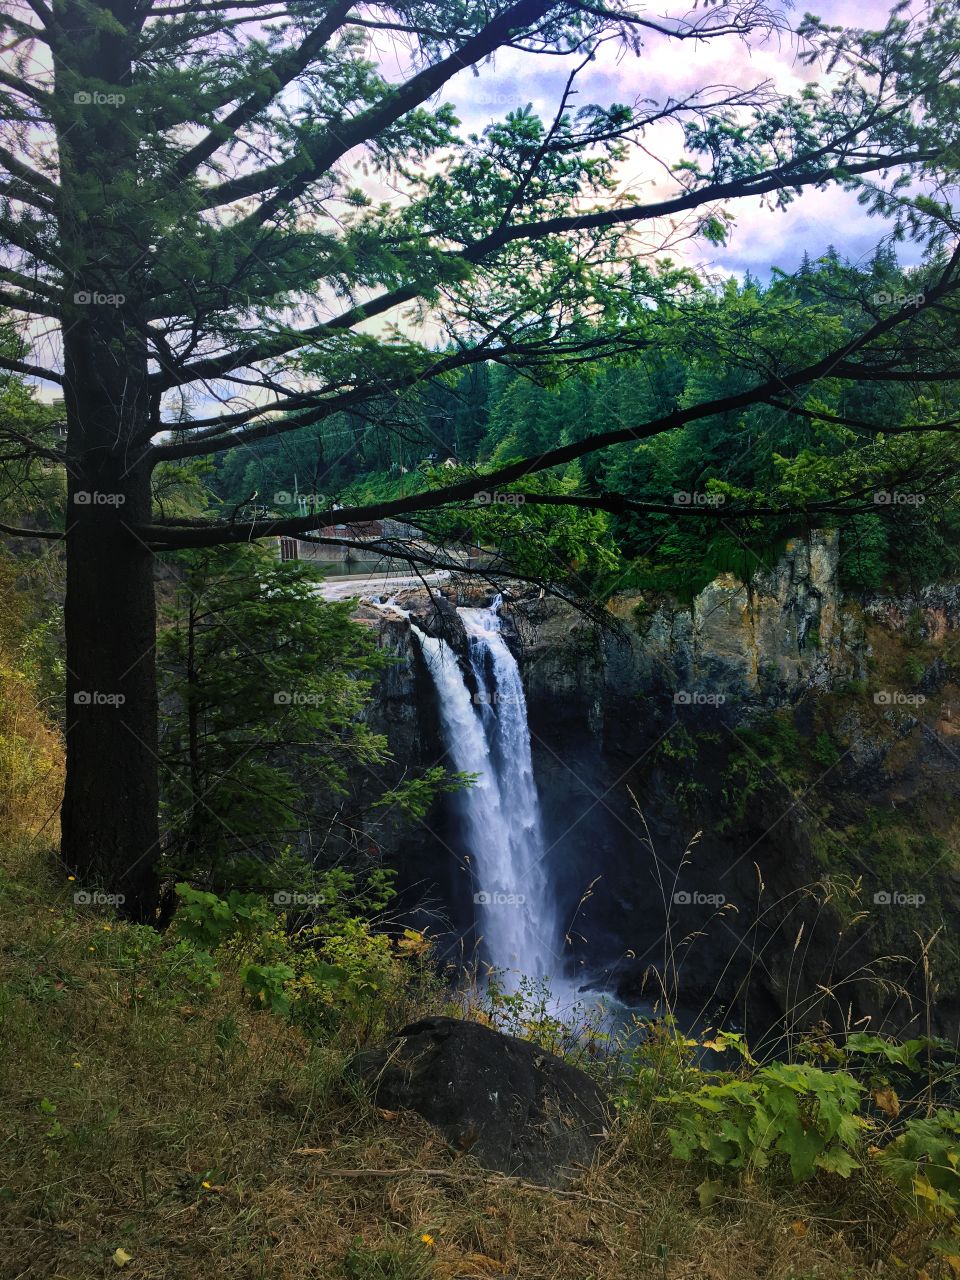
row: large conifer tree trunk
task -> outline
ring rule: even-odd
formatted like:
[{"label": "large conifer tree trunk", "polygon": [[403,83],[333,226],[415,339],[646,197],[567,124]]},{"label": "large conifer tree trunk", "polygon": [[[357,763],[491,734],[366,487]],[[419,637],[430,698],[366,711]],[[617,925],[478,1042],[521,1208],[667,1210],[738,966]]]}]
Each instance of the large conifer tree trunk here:
[{"label": "large conifer tree trunk", "polygon": [[63,862],[85,883],[99,885],[118,897],[121,910],[137,919],[152,919],[157,903],[156,861],[159,855],[154,556],[132,530],[151,515],[149,444],[150,405],[145,321],[142,237],[148,230],[136,216],[137,135],[124,115],[121,92],[115,109],[83,111],[87,83],[127,87],[137,26],[132,6],[117,0],[115,27],[94,28],[84,6],[67,3],[59,10],[54,45],[57,86],[65,103],[75,107],[59,138],[62,199],[57,212],[62,259],[72,270],[65,292],[64,391],[67,415],[67,585],[65,607],[67,776],[61,822]]},{"label": "large conifer tree trunk", "polygon": [[[107,527],[103,512],[88,508],[77,518],[68,536],[65,620],[67,664],[67,778],[62,813],[62,852],[65,863],[84,882],[100,885],[124,898],[121,910],[139,919],[150,919],[155,906],[157,881],[154,867],[159,851],[157,764],[157,705],[154,648],[155,613],[152,557],[132,538],[115,536]],[[138,499],[139,480],[124,487],[131,507]],[[76,495],[88,479],[70,485]]]},{"label": "large conifer tree trunk", "polygon": [[[130,337],[131,317],[119,306],[111,316],[92,306],[89,320],[78,323],[66,338],[69,478],[65,622],[67,666],[67,778],[62,815],[62,851],[65,862],[84,882],[98,884],[124,898],[121,909],[138,919],[151,919],[156,901],[155,862],[159,855],[155,643],[154,556],[130,530],[150,515],[150,479],[143,444],[136,441],[146,425],[146,353],[139,339]],[[119,345],[125,350],[122,362],[111,358]]]}]

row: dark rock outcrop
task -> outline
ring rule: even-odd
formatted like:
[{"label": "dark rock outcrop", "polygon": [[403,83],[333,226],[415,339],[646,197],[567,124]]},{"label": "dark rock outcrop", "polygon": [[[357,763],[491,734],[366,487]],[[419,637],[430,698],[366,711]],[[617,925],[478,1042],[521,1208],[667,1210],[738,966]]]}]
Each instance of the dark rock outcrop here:
[{"label": "dark rock outcrop", "polygon": [[578,1168],[589,1164],[604,1132],[608,1106],[602,1090],[589,1076],[535,1045],[472,1022],[439,1016],[405,1026],[388,1046],[356,1055],[349,1069],[372,1085],[378,1105],[387,1109],[412,1109],[436,1127],[453,1147],[476,1158],[484,1167],[548,1185],[562,1185],[576,1177]]}]

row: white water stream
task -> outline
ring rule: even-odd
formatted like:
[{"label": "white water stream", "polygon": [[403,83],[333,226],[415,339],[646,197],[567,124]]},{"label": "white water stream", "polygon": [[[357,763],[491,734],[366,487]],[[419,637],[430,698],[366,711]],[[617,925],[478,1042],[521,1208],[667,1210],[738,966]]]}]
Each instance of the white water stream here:
[{"label": "white water stream", "polygon": [[469,657],[477,691],[472,695],[455,653],[443,640],[428,636],[412,624],[437,691],[442,730],[455,769],[478,775],[476,784],[461,795],[465,842],[474,877],[474,898],[481,935],[481,955],[497,969],[555,981],[561,978],[561,932],[547,878],[542,820],[532,763],[526,704],[518,666],[501,633],[499,596],[488,609],[458,609],[469,640]]},{"label": "white water stream", "polygon": [[462,820],[462,852],[472,875],[480,955],[498,974],[498,981],[507,990],[516,990],[524,977],[538,981],[550,1012],[575,1030],[590,1025],[615,1031],[620,1024],[630,1024],[635,1011],[610,995],[586,991],[577,979],[567,974],[563,956],[564,932],[551,886],[539,799],[533,770],[526,701],[518,665],[501,633],[500,596],[486,609],[458,608],[468,640],[468,654],[475,694],[455,651],[442,639],[425,634],[393,600],[373,596],[370,603],[408,618],[436,690],[441,728],[450,764],[454,770],[476,775],[477,783],[457,794]]}]

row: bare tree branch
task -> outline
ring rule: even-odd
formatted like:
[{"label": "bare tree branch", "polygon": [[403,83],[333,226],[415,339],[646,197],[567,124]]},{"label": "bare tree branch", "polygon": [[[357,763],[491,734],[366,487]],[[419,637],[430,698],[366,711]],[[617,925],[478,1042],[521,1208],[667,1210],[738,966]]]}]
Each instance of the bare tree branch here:
[{"label": "bare tree branch", "polygon": [[39,539],[47,541],[63,541],[67,535],[63,532],[23,528],[0,523],[0,533],[8,536],[20,538]]},{"label": "bare tree branch", "polygon": [[58,383],[63,383],[63,375],[55,371],[6,357],[0,355],[0,369]]}]

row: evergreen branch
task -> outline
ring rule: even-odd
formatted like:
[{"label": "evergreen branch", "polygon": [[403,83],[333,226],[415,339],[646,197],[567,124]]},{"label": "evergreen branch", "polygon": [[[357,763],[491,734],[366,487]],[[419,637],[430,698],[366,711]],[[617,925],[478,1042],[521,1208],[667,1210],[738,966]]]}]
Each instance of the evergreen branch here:
[{"label": "evergreen branch", "polygon": [[5,86],[12,91],[21,94],[47,110],[51,95],[46,91],[41,89],[6,70],[0,69],[0,84]]},{"label": "evergreen branch", "polygon": [[495,52],[514,31],[530,26],[556,6],[556,0],[519,0],[448,56],[429,66],[389,93],[375,106],[337,124],[305,149],[266,169],[239,177],[213,188],[199,198],[202,208],[220,207],[253,195],[260,195],[275,188],[273,195],[263,201],[256,210],[241,221],[237,230],[244,231],[264,225],[278,210],[294,201],[349,151],[375,137],[435,94],[456,74]]},{"label": "evergreen branch", "polygon": [[226,144],[300,74],[308,67],[336,31],[343,25],[353,6],[355,0],[340,0],[319,25],[315,27],[296,49],[285,50],[269,67],[262,69],[262,85],[224,119],[213,126],[204,137],[178,159],[172,174],[173,181],[179,182],[195,170]]},{"label": "evergreen branch", "polygon": [[[719,183],[663,201],[589,213],[562,216],[537,222],[503,227],[462,249],[445,255],[445,262],[478,265],[512,242],[595,229],[605,229],[634,222],[651,220],[691,210],[718,200],[750,198],[789,186],[798,187],[823,185],[843,178],[892,166],[920,163],[930,159],[936,153],[919,152],[890,157],[878,157],[854,166],[845,166],[803,174],[791,174],[792,166],[784,166],[754,178]],[[153,385],[159,392],[200,379],[217,379],[235,369],[290,353],[326,335],[347,329],[420,297],[437,283],[435,274],[426,279],[415,280],[348,309],[332,320],[221,356],[205,359],[153,377]]]}]

